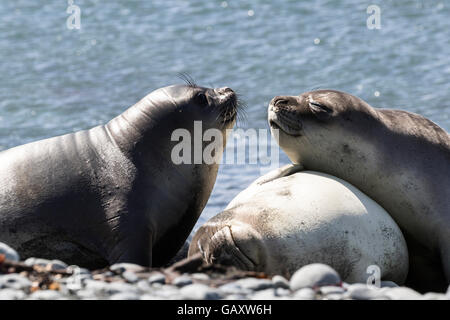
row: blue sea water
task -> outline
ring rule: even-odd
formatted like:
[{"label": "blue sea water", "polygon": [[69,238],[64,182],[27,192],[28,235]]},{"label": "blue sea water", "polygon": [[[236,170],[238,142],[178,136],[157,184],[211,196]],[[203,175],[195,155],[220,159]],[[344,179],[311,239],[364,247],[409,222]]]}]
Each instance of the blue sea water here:
[{"label": "blue sea water", "polygon": [[[375,107],[399,108],[418,113],[431,119],[448,131],[450,127],[450,3],[446,0],[380,0],[254,1],[180,0],[124,1],[74,0],[81,13],[81,29],[67,29],[68,1],[2,0],[0,6],[0,150],[40,139],[88,128],[105,123],[154,89],[179,82],[178,72],[188,72],[201,86],[228,86],[239,92],[247,103],[247,121],[239,124],[243,128],[267,128],[267,105],[273,96],[284,94],[294,95],[315,88],[333,88],[357,95]],[[211,197],[197,226],[222,210],[233,197],[261,174],[259,165],[222,165]],[[381,29],[367,29],[368,5],[378,5],[381,10]],[[280,153],[280,165],[288,163],[287,157]]]}]

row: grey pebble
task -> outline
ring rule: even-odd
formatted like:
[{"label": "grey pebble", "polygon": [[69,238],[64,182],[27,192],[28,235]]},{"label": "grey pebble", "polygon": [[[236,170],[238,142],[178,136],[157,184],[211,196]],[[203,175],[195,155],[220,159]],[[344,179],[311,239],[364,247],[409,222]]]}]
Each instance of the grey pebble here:
[{"label": "grey pebble", "polygon": [[291,294],[291,291],[289,289],[281,288],[275,288],[275,296],[280,297],[282,297],[287,296]]},{"label": "grey pebble", "polygon": [[316,294],[314,290],[310,288],[304,288],[297,290],[292,296],[292,298],[295,300],[315,300],[316,296]]},{"label": "grey pebble", "polygon": [[140,298],[138,294],[127,292],[120,292],[122,293],[118,293],[111,295],[109,299],[112,300],[139,300]]},{"label": "grey pebble", "polygon": [[189,276],[185,275],[180,275],[182,276],[179,276],[172,281],[172,284],[178,287],[181,287],[192,284],[193,282],[191,278]]},{"label": "grey pebble", "polygon": [[273,282],[270,280],[266,279],[262,279],[247,277],[249,278],[246,278],[240,279],[234,282],[235,285],[240,287],[245,290],[247,290],[256,291],[274,287],[273,286]]},{"label": "grey pebble", "polygon": [[20,257],[16,250],[15,250],[8,245],[4,243],[0,242],[0,254],[4,254],[6,259],[17,262],[18,261],[20,260]]},{"label": "grey pebble", "polygon": [[50,269],[55,271],[58,270],[64,270],[68,268],[68,265],[62,261],[58,260],[51,260],[39,258],[31,257],[24,261],[25,264],[31,266],[37,265],[38,266],[50,268]]},{"label": "grey pebble", "polygon": [[220,299],[223,297],[222,296],[218,290],[213,288],[208,287],[207,285],[196,283],[197,284],[193,284],[187,285],[182,288],[181,287],[180,293],[183,299],[194,300],[215,300]]},{"label": "grey pebble", "polygon": [[247,300],[247,297],[245,295],[239,294],[229,294],[231,295],[227,295],[224,299],[225,300]]},{"label": "grey pebble", "polygon": [[289,286],[289,282],[287,279],[280,275],[274,275],[272,279],[273,286],[276,288],[282,288],[287,289],[291,286]]},{"label": "grey pebble", "polygon": [[56,300],[62,297],[62,296],[58,291],[52,290],[39,290],[34,292],[27,298],[30,300]]},{"label": "grey pebble", "polygon": [[256,292],[250,296],[248,297],[252,300],[275,300],[278,298],[275,293],[275,290],[272,288],[267,289],[261,290]]},{"label": "grey pebble", "polygon": [[134,272],[130,271],[126,271],[122,273],[122,277],[128,282],[130,283],[134,283],[138,281],[139,279],[138,277]]},{"label": "grey pebble", "polygon": [[0,289],[7,288],[9,288],[19,290],[28,289],[31,285],[32,284],[30,280],[25,277],[18,274],[8,274],[4,275],[0,275]]},{"label": "grey pebble", "polygon": [[393,300],[419,300],[423,299],[422,295],[414,290],[406,287],[398,287],[394,288],[388,288],[390,289],[384,291],[384,294],[388,297]]},{"label": "grey pebble", "polygon": [[26,296],[25,292],[24,291],[15,289],[8,288],[6,289],[0,289],[0,300],[21,300],[25,298]]},{"label": "grey pebble", "polygon": [[383,293],[385,292],[374,286],[360,283],[350,285],[347,289],[347,291],[344,296],[347,298],[355,300],[370,300],[383,298],[387,298],[385,294]]},{"label": "grey pebble", "polygon": [[322,286],[324,287],[320,287],[319,291],[322,295],[339,294],[343,294],[345,291],[345,289],[339,286]]},{"label": "grey pebble", "polygon": [[135,273],[138,272],[144,271],[145,269],[145,267],[136,264],[130,263],[117,263],[112,265],[108,268],[112,271],[118,273],[123,273],[127,271]]},{"label": "grey pebble", "polygon": [[314,263],[303,267],[296,271],[291,278],[290,282],[290,286],[293,291],[298,290],[302,288],[311,288],[329,285],[340,285],[341,281],[340,277],[334,269],[327,265],[318,263]]},{"label": "grey pebble", "polygon": [[156,273],[149,276],[148,281],[151,284],[159,283],[161,284],[165,284],[166,280],[166,276],[164,274],[160,273]]}]

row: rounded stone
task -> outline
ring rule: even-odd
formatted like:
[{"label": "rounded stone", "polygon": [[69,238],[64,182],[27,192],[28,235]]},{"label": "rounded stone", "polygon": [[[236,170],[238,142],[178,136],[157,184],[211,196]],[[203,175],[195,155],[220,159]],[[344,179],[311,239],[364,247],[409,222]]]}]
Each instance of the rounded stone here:
[{"label": "rounded stone", "polygon": [[246,278],[240,279],[234,282],[235,285],[240,287],[245,290],[249,290],[254,291],[262,290],[273,287],[273,283],[271,280],[265,279],[261,279],[250,277]]},{"label": "rounded stone", "polygon": [[292,295],[292,299],[297,300],[315,300],[316,296],[316,294],[314,290],[310,288],[303,288],[298,290]]},{"label": "rounded stone", "polygon": [[156,274],[151,274],[148,279],[148,282],[151,284],[159,283],[160,284],[165,284],[166,280],[166,276],[164,274],[160,273],[154,273]]},{"label": "rounded stone", "polygon": [[4,243],[0,242],[0,254],[4,254],[6,259],[17,262],[20,261],[20,257],[16,250],[15,250],[8,245]]},{"label": "rounded stone", "polygon": [[109,299],[112,300],[139,300],[140,298],[138,294],[127,292],[120,292],[122,293],[118,293],[111,295]]},{"label": "rounded stone", "polygon": [[172,281],[172,284],[178,287],[181,287],[192,284],[193,282],[191,278],[185,275],[182,275],[176,278]]},{"label": "rounded stone", "polygon": [[278,299],[278,296],[276,296],[275,291],[273,288],[268,288],[270,289],[266,289],[258,291],[248,297],[252,300],[274,300]]},{"label": "rounded stone", "polygon": [[276,288],[280,288],[289,289],[289,282],[287,279],[280,275],[276,275],[272,277],[272,282],[274,287]]},{"label": "rounded stone", "polygon": [[25,292],[24,291],[15,289],[8,288],[6,289],[0,289],[0,300],[21,300],[25,298],[26,296]]},{"label": "rounded stone", "polygon": [[322,286],[319,291],[322,295],[339,294],[343,294],[345,291],[345,289],[341,287],[337,286]]},{"label": "rounded stone", "polygon": [[145,269],[144,267],[136,264],[130,263],[117,263],[112,265],[108,268],[112,271],[120,274],[125,272],[126,271],[137,273],[138,272],[144,271]]},{"label": "rounded stone", "polygon": [[424,298],[421,294],[410,288],[404,287],[396,287],[394,288],[388,288],[390,289],[384,291],[384,294],[389,298],[393,300],[420,300]]},{"label": "rounded stone", "polygon": [[0,275],[0,289],[5,288],[9,288],[13,289],[20,290],[28,289],[31,285],[32,284],[30,280],[23,276],[18,274],[7,274],[5,275]]},{"label": "rounded stone", "polygon": [[28,299],[33,300],[55,300],[61,298],[62,296],[58,291],[52,290],[40,290],[33,292],[28,298]]},{"label": "rounded stone", "polygon": [[318,263],[314,263],[305,266],[296,271],[293,275],[290,280],[290,288],[294,291],[304,288],[313,288],[325,286],[341,285],[341,280],[339,275],[334,269],[327,265]]},{"label": "rounded stone", "polygon": [[128,282],[130,283],[134,283],[138,281],[139,279],[138,277],[134,272],[130,271],[126,271],[122,273],[122,277]]},{"label": "rounded stone", "polygon": [[180,289],[180,293],[183,299],[192,300],[215,300],[220,299],[223,297],[222,296],[217,289],[214,289],[207,286],[207,285],[195,283],[196,284],[193,284],[187,285]]},{"label": "rounded stone", "polygon": [[383,291],[382,291],[378,288],[375,286],[364,284],[359,283],[355,284],[351,284],[347,289],[347,291],[343,297],[355,300],[371,300],[376,299],[385,298],[386,296]]}]

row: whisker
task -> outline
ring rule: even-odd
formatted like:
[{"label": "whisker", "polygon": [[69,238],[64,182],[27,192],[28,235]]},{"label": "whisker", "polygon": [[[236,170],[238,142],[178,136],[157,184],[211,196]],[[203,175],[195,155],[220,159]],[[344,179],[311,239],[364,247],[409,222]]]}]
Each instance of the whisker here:
[{"label": "whisker", "polygon": [[178,78],[179,78],[185,82],[189,87],[196,88],[197,86],[197,85],[193,78],[186,72],[181,72],[177,74]]}]

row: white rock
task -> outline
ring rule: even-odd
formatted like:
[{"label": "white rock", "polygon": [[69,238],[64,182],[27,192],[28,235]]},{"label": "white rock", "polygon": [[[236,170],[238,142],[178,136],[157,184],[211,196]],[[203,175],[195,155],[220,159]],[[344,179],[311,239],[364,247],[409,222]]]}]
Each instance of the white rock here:
[{"label": "white rock", "polygon": [[136,264],[130,263],[118,263],[111,265],[109,268],[111,271],[119,273],[122,273],[126,271],[134,272],[134,273],[143,271],[144,269],[145,271],[145,267]]},{"label": "white rock", "polygon": [[344,296],[347,298],[357,300],[370,300],[383,298],[388,297],[384,294],[384,290],[382,291],[378,288],[374,286],[365,284],[357,283],[355,284],[351,284],[347,289],[347,291]]},{"label": "white rock", "polygon": [[298,290],[302,288],[312,288],[324,286],[336,285],[340,285],[341,281],[340,277],[334,269],[327,265],[318,263],[314,263],[305,266],[296,271],[293,275],[290,280],[290,286],[293,291]]},{"label": "white rock", "polygon": [[310,288],[303,288],[298,290],[293,294],[292,298],[295,300],[313,300],[316,298],[316,294],[314,290]]},{"label": "white rock", "polygon": [[164,274],[160,273],[154,273],[156,274],[151,274],[148,279],[148,282],[151,284],[159,283],[161,284],[165,284],[166,280],[166,278]]},{"label": "white rock", "polygon": [[26,296],[25,292],[24,292],[21,290],[20,290],[8,288],[6,289],[0,289],[0,300],[21,300],[25,298]]},{"label": "white rock", "polygon": [[1,242],[0,243],[0,254],[4,254],[6,259],[13,261],[17,261],[16,262],[20,260],[20,257],[16,250],[15,250],[6,244]]},{"label": "white rock", "polygon": [[194,300],[216,300],[221,298],[222,297],[218,290],[213,288],[208,287],[207,285],[201,284],[192,284],[184,286],[182,289],[181,287],[180,293],[183,298],[183,299]]},{"label": "white rock", "polygon": [[130,271],[124,271],[122,274],[122,276],[126,281],[130,283],[134,283],[138,281],[139,279],[137,275],[134,272]]},{"label": "white rock", "polygon": [[247,290],[256,291],[274,287],[273,286],[273,284],[271,280],[265,279],[261,279],[250,277],[246,278],[240,279],[234,282],[235,285],[240,287],[245,290]]},{"label": "white rock", "polygon": [[138,300],[141,298],[136,294],[128,292],[120,292],[122,293],[118,293],[111,295],[109,299],[112,300]]},{"label": "white rock", "polygon": [[172,284],[178,287],[181,287],[192,284],[192,279],[188,276],[184,275],[180,275],[182,276],[179,276],[172,281]]},{"label": "white rock", "polygon": [[28,289],[31,285],[32,284],[30,280],[29,280],[25,277],[18,274],[8,274],[4,275],[0,275],[0,289],[5,288],[9,288],[13,289],[20,290]]},{"label": "white rock", "polygon": [[270,289],[266,289],[258,291],[250,296],[248,297],[252,300],[274,300],[278,299],[278,296],[275,295],[275,290],[272,288],[268,288]]},{"label": "white rock", "polygon": [[280,275],[276,275],[272,277],[272,282],[274,287],[277,288],[281,288],[288,289],[289,287],[289,282],[287,279]]},{"label": "white rock", "polygon": [[28,299],[33,300],[56,300],[62,297],[62,296],[58,291],[52,290],[40,290],[33,292],[28,298]]},{"label": "white rock", "polygon": [[395,288],[389,288],[388,290],[384,291],[384,294],[388,297],[393,300],[419,300],[423,299],[423,296],[419,293],[412,289],[405,287],[397,287]]},{"label": "white rock", "polygon": [[322,288],[321,286],[319,291],[322,295],[337,294],[341,294],[345,292],[345,289],[341,288],[343,287],[335,286],[323,286]]}]

